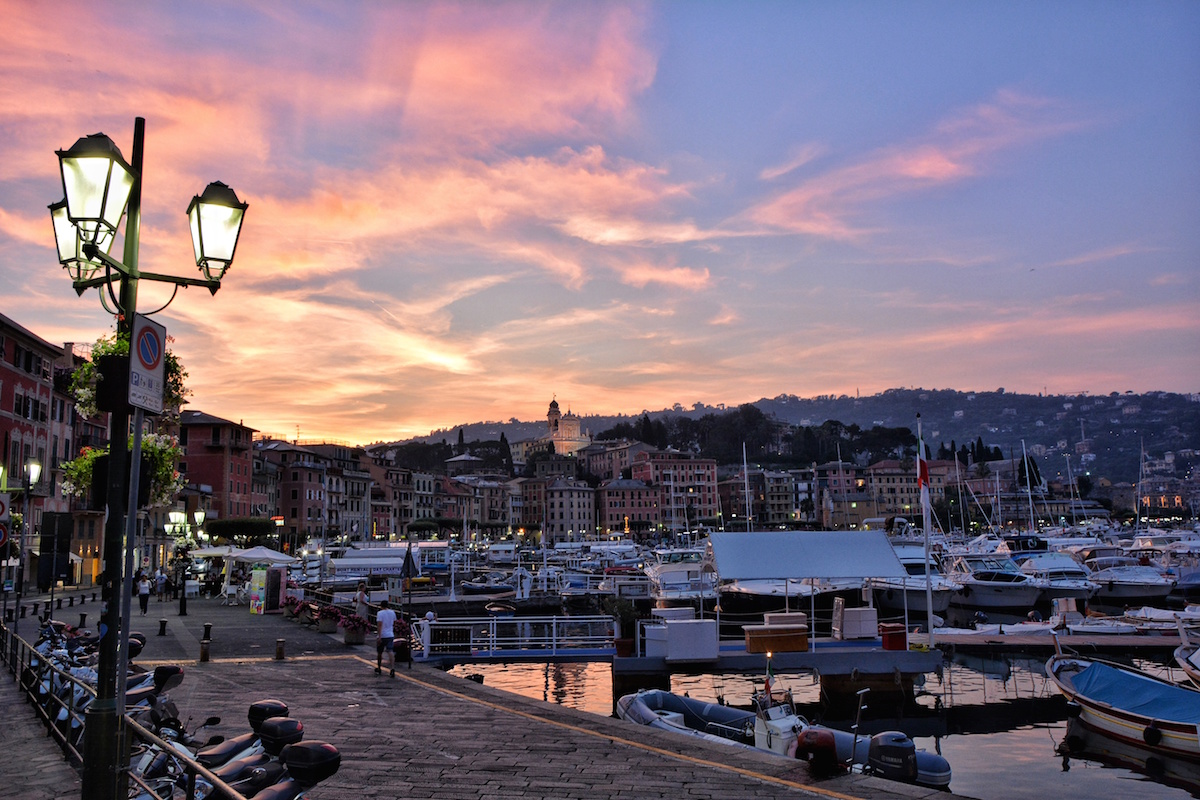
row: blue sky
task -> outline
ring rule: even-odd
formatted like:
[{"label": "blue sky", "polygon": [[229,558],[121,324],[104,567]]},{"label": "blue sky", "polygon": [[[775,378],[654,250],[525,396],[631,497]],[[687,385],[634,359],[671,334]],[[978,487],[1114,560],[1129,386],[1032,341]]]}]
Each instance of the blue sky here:
[{"label": "blue sky", "polygon": [[[46,205],[62,196],[53,151],[102,130],[128,154],[134,116],[147,118],[142,269],[188,274],[187,202],[211,180],[228,182],[250,206],[237,259],[218,295],[185,291],[160,315],[189,373],[194,407],[276,434],[369,443],[479,420],[540,419],[551,396],[579,414],[629,412],[697,402],[736,404],[764,396],[871,393],[896,386],[1061,393],[1200,389],[1200,91],[1200,5],[1191,2],[929,3],[251,3],[59,4],[54,15],[35,3],[5,2],[0,95],[0,276],[5,314],[51,341],[89,342],[113,328],[93,292],[77,299],[56,263]],[[153,307],[157,287],[143,286],[141,309]]]}]

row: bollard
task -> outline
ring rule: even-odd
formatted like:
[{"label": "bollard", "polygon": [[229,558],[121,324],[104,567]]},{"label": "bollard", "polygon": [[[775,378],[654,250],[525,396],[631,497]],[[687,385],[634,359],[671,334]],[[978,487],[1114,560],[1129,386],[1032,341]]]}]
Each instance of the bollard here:
[{"label": "bollard", "polygon": [[94,603],[97,599],[97,592],[93,592],[92,595],[92,600]]},{"label": "bollard", "polygon": [[[71,596],[68,599],[68,607],[73,607],[74,605],[74,598],[75,597]],[[61,599],[60,601],[60,608],[61,606]]]},{"label": "bollard", "polygon": [[200,662],[205,662],[209,661],[210,639],[202,639],[200,642]]},{"label": "bollard", "polygon": [[204,629],[203,635],[203,639],[211,640],[211,632],[213,625],[212,623],[204,623],[203,627]]},{"label": "bollard", "polygon": [[79,628],[82,629],[86,627],[86,623],[87,613],[81,613],[80,615]]},{"label": "bollard", "polygon": [[285,639],[280,638],[276,640],[276,649],[275,660],[284,660],[285,656]]},{"label": "bollard", "polygon": [[[47,599],[44,603],[44,614],[48,619],[51,614],[51,602]],[[35,609],[36,612],[36,606]]]},{"label": "bollard", "polygon": [[27,612],[26,606],[22,604],[20,607],[20,612],[19,617],[23,620],[26,616],[26,610]]},{"label": "bollard", "polygon": [[62,607],[62,597],[60,597],[56,599],[56,609],[61,611]]},{"label": "bollard", "polygon": [[167,632],[167,627],[168,621],[165,619],[160,619],[159,622],[160,627],[159,628],[158,636],[166,636]]},{"label": "bollard", "polygon": [[179,609],[178,616],[187,616],[187,600],[186,593],[181,592],[179,596]]},{"label": "bollard", "polygon": [[8,622],[12,622],[13,620],[14,609],[8,608],[7,607],[4,609],[5,621]]},{"label": "bollard", "polygon": [[86,593],[81,593],[79,601],[80,605],[82,605],[86,602],[87,596],[86,598]]}]

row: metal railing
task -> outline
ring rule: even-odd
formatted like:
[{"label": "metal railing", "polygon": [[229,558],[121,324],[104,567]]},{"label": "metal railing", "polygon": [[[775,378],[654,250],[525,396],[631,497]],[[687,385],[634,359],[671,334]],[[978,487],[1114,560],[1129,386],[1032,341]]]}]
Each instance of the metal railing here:
[{"label": "metal railing", "polygon": [[523,655],[543,657],[563,654],[580,655],[611,655],[615,652],[613,617],[605,615],[572,617],[546,616],[500,616],[481,618],[455,618],[435,621],[417,620],[413,625],[416,644],[415,660],[426,660],[446,657],[497,658]]},{"label": "metal railing", "polygon": [[[78,769],[82,763],[81,751],[86,709],[95,696],[95,690],[88,682],[55,665],[26,641],[13,633],[10,627],[0,622],[0,660],[9,670],[45,728],[62,750],[68,762]],[[171,766],[165,774],[154,778],[144,778],[133,769],[127,772],[130,784],[145,795],[131,790],[131,797],[159,798],[164,796],[193,800],[198,797],[221,798],[225,800],[247,799],[189,756],[156,735],[127,714],[123,721],[131,746],[131,764],[136,766],[147,753],[158,752],[167,754]]]}]

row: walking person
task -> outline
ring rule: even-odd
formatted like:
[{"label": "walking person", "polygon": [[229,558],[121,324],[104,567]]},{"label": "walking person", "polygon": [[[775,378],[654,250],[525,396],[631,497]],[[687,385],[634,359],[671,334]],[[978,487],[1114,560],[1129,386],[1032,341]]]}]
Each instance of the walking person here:
[{"label": "walking person", "polygon": [[394,636],[396,620],[396,613],[390,607],[389,601],[385,599],[380,601],[380,609],[377,615],[377,665],[375,669],[375,675],[382,675],[382,667],[383,655],[386,651],[390,677],[395,677],[394,644]]},{"label": "walking person", "polygon": [[367,590],[367,586],[365,582],[360,582],[355,596],[355,614],[365,620],[369,620],[369,596]]},{"label": "walking person", "polygon": [[151,591],[151,583],[149,578],[143,572],[139,578],[137,585],[141,614],[145,616],[148,612],[148,603]]},{"label": "walking person", "polygon": [[160,603],[164,599],[166,592],[167,576],[162,566],[160,566],[156,574],[156,582],[157,598]]}]

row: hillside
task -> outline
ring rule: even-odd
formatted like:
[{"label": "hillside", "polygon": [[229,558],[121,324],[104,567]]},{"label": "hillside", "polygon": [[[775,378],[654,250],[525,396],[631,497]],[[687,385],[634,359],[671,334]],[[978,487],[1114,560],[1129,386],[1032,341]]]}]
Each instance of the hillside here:
[{"label": "hillside", "polygon": [[[1065,475],[1068,453],[1073,472],[1085,468],[1095,477],[1105,477],[1115,482],[1135,482],[1138,477],[1138,457],[1143,448],[1148,459],[1162,460],[1167,452],[1175,456],[1175,476],[1185,477],[1200,445],[1200,396],[1164,393],[1089,395],[1031,395],[1007,393],[1003,389],[987,392],[963,392],[951,390],[894,389],[870,396],[821,396],[806,399],[786,394],[755,401],[752,405],[779,422],[794,426],[817,426],[830,419],[867,429],[875,426],[916,428],[919,412],[925,441],[934,452],[940,444],[963,446],[981,438],[985,444],[1019,456],[1022,446],[1039,457],[1045,477]],[[694,419],[726,413],[734,408],[697,405],[624,415],[582,417],[584,428],[594,434],[620,423],[635,422],[645,413],[653,419],[684,417]],[[541,436],[546,430],[545,420],[523,421],[512,419],[507,422],[476,422],[461,426],[466,441],[498,439],[502,431],[510,442]],[[459,427],[419,437],[419,441],[457,441]],[[1080,450],[1091,454],[1086,464]]]}]

